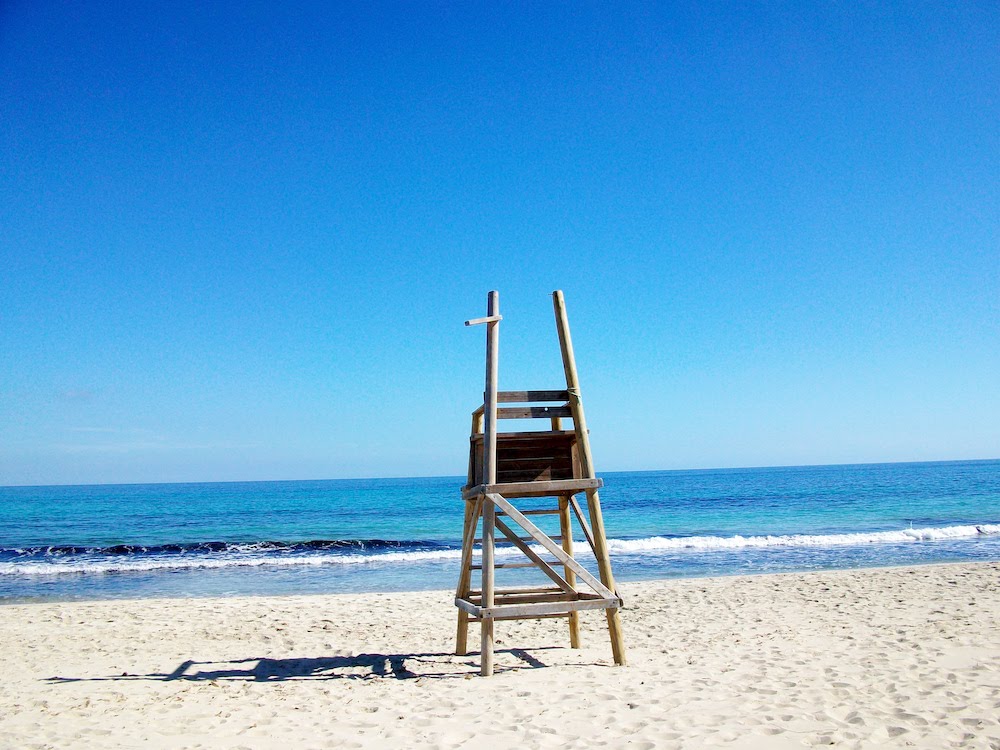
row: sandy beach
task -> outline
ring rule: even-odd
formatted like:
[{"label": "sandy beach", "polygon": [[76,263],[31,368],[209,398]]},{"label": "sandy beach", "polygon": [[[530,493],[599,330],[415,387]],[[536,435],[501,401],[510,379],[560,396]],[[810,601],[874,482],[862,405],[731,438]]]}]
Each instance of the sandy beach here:
[{"label": "sandy beach", "polygon": [[0,687],[0,748],[139,747],[195,748],[368,747],[689,748],[723,745],[740,748],[861,747],[1000,748],[1000,563],[628,583],[622,586],[629,667],[614,667],[600,613],[586,614],[583,649],[569,649],[564,620],[498,624],[498,674],[486,680],[477,676],[477,658],[452,655],[455,612],[449,592],[260,598],[142,600],[0,606],[4,672]]}]

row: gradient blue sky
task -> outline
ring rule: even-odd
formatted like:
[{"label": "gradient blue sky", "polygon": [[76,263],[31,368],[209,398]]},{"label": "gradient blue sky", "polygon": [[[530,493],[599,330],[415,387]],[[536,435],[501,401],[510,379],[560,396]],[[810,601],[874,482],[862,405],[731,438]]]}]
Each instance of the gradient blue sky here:
[{"label": "gradient blue sky", "polygon": [[463,319],[483,315],[487,290],[501,291],[501,388],[559,387],[562,380],[549,293],[559,287],[566,293],[598,469],[619,470],[1000,457],[1000,7],[995,2],[931,3],[355,3],[64,3],[14,0],[0,9],[0,484],[276,479],[462,474],[469,415],[483,389],[483,330],[462,328]]}]

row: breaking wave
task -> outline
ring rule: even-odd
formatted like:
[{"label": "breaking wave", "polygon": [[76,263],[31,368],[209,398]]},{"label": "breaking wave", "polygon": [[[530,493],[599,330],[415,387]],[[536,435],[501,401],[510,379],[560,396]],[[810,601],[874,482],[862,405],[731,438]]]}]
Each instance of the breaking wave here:
[{"label": "breaking wave", "polygon": [[[385,565],[458,561],[461,555],[458,545],[438,542],[367,539],[363,540],[315,540],[299,542],[264,541],[248,543],[215,542],[151,545],[122,544],[100,547],[66,545],[0,549],[0,576],[55,576],[71,574],[105,574],[233,568],[274,568],[358,565]],[[654,556],[665,554],[695,554],[720,550],[886,545],[908,543],[947,541],[1000,536],[1000,523],[819,535],[703,536],[673,537],[659,536],[637,539],[611,539],[608,543],[612,556]],[[498,547],[498,557],[521,554],[511,547]]]},{"label": "breaking wave", "polygon": [[609,548],[612,554],[633,554],[649,552],[692,550],[729,550],[745,548],[857,546],[953,540],[1000,535],[1000,524],[982,524],[897,530],[818,535],[709,536],[669,537],[660,536],[631,540],[609,540]]}]

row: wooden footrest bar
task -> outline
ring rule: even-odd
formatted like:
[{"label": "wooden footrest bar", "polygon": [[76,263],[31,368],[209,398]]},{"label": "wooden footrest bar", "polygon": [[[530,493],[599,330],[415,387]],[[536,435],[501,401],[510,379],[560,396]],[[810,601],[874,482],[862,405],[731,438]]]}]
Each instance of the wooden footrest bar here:
[{"label": "wooden footrest bar", "polygon": [[[566,593],[561,591],[554,592],[550,591],[518,594],[495,595],[494,606],[499,606],[511,604],[546,603],[551,602],[569,602],[581,600],[579,595]],[[477,606],[482,606],[482,596],[470,594],[465,600]]]},{"label": "wooden footrest bar", "polygon": [[475,618],[497,620],[522,618],[531,619],[546,615],[567,614],[573,611],[615,609],[622,607],[622,600],[618,598],[609,599],[596,597],[565,601],[537,601],[519,604],[495,604],[491,607],[484,607],[470,600],[455,597],[455,605]]},{"label": "wooden footrest bar", "polygon": [[[488,618],[495,621],[502,620],[516,620],[566,618],[573,616],[574,612],[562,612],[539,615],[514,615]],[[481,623],[485,618],[469,615],[469,623]]]},{"label": "wooden footrest bar", "polygon": [[494,493],[503,495],[508,498],[556,496],[575,493],[602,488],[604,480],[597,478],[580,479],[488,484],[481,484],[469,487],[463,490],[463,498],[469,500],[481,495]]},{"label": "wooden footrest bar", "polygon": [[[499,588],[495,589],[495,596],[509,595],[514,594],[530,594],[553,593],[562,593],[562,589],[558,587],[535,587],[515,588]],[[481,590],[477,589],[473,589],[469,591],[468,597],[474,597],[481,596]]]},{"label": "wooden footrest bar", "polygon": [[[510,569],[525,568],[539,568],[538,564],[534,562],[518,562],[516,563],[497,563],[493,565],[493,569],[501,569],[506,568]],[[543,560],[546,564],[552,566],[561,565],[562,563],[557,560]],[[482,568],[481,564],[472,564],[469,569],[476,570],[481,570]]]},{"label": "wooden footrest bar", "polygon": [[[504,544],[513,544],[512,540],[502,537],[497,537],[494,541],[495,547]],[[527,536],[518,537],[519,541],[530,543],[534,543],[535,541],[533,537]],[[563,537],[559,535],[554,535],[549,537],[551,540],[562,542]],[[482,538],[476,537],[472,542],[482,545]]]}]

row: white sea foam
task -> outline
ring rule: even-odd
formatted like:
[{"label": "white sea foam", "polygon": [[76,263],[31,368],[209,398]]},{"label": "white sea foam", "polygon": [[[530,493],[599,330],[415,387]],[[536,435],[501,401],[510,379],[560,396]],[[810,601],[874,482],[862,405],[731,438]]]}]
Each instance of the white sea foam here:
[{"label": "white sea foam", "polygon": [[928,541],[955,540],[985,536],[1000,535],[1000,524],[985,524],[855,533],[818,535],[716,536],[669,537],[654,537],[632,540],[608,540],[611,553],[630,554],[649,552],[691,550],[716,550],[748,548],[857,546]]},{"label": "white sea foam", "polygon": [[[440,549],[365,553],[332,553],[326,552],[289,556],[277,556],[273,554],[254,554],[248,551],[237,553],[210,553],[203,555],[162,556],[124,558],[120,556],[72,561],[50,562],[39,560],[0,563],[0,576],[52,576],[72,574],[142,573],[155,571],[268,567],[272,568],[401,564],[417,562],[457,561],[462,555],[459,549]],[[631,540],[610,539],[608,543],[612,555],[653,555],[669,552],[694,553],[705,551],[753,548],[859,546],[929,541],[941,541],[1000,535],[1000,524],[983,524],[843,534],[815,535],[653,537]],[[521,554],[515,548],[501,547],[496,550],[498,558]]]},{"label": "white sea foam", "polygon": [[136,573],[175,570],[201,570],[243,567],[308,567],[332,565],[351,565],[438,561],[461,558],[461,550],[434,550],[430,551],[392,552],[376,554],[337,554],[321,553],[288,557],[238,555],[131,559],[110,558],[75,562],[50,563],[42,561],[0,563],[0,575],[20,575],[43,576],[86,573],[93,574],[120,573]]}]

